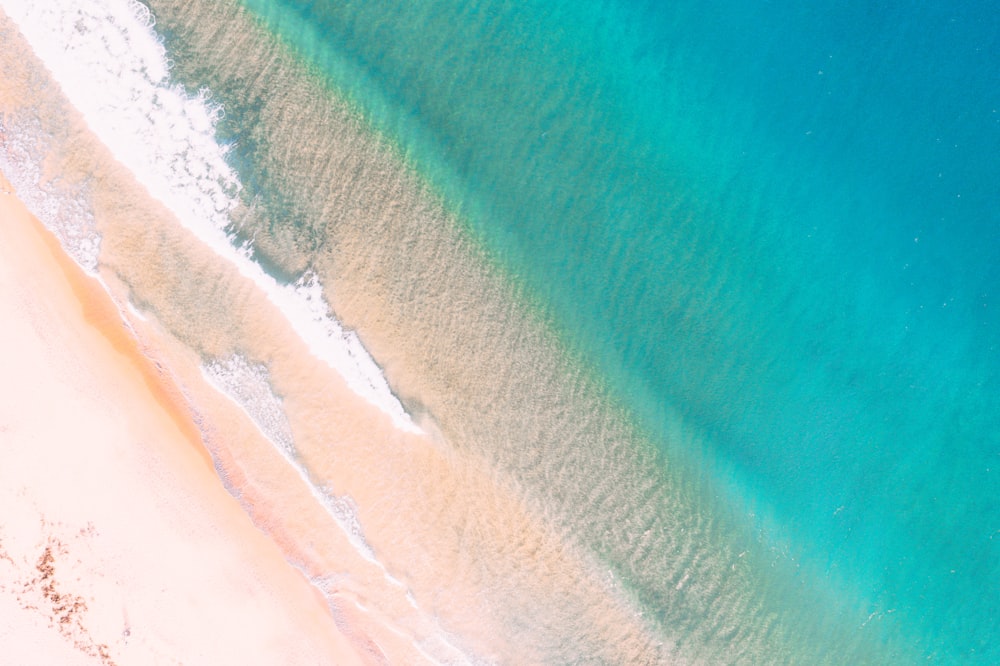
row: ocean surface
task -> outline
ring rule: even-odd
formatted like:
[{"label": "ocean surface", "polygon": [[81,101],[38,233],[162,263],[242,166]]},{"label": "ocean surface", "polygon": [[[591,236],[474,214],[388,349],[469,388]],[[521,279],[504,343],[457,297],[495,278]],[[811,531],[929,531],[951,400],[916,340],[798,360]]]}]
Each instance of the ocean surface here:
[{"label": "ocean surface", "polygon": [[[109,69],[108,87],[134,73],[116,102],[67,87],[105,66],[86,58],[61,89],[121,164],[182,223],[157,227],[102,201],[103,171],[68,179],[61,196],[110,219],[62,236],[82,264],[124,287],[130,301],[203,360],[205,377],[242,407],[338,522],[379,583],[353,573],[362,607],[409,636],[428,661],[486,663],[1000,663],[1000,248],[1000,14],[991,2],[909,4],[585,1],[315,0],[93,2],[45,10],[0,1],[58,81],[58,54],[42,55],[45,25],[63,26],[70,45],[111,28],[94,49],[144,55],[134,68]],[[3,168],[26,201],[51,184],[30,168],[43,152],[13,145],[36,121],[5,113]],[[293,334],[374,410],[356,423],[328,380],[285,350]],[[128,109],[137,109],[135,136],[160,137],[146,155],[123,138]],[[292,322],[291,333],[273,330],[258,301]],[[215,251],[195,261],[195,242],[176,235],[183,226]],[[423,439],[434,441],[425,469],[409,458]]]}]

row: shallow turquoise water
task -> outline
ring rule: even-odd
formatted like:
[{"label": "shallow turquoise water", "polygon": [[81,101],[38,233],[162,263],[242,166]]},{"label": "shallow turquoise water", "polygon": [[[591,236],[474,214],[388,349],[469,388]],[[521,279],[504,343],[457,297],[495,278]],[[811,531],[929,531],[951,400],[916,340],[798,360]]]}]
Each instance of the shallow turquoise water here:
[{"label": "shallow turquoise water", "polygon": [[663,435],[677,412],[710,443],[703,460],[746,513],[748,524],[789,547],[815,576],[827,577],[927,655],[946,663],[1000,662],[994,617],[1000,610],[1000,573],[1000,309],[996,285],[1000,275],[1000,64],[1000,18],[987,2],[956,9],[942,2],[898,9],[851,2],[817,10],[795,4],[574,2],[284,2],[247,0],[246,4],[314,64],[405,152],[501,265],[541,303],[568,345],[587,359],[646,428]]}]

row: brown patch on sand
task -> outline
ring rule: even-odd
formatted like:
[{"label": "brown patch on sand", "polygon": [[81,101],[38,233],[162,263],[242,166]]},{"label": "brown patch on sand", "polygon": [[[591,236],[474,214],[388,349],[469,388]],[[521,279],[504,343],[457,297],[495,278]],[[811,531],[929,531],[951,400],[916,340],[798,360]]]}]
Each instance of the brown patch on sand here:
[{"label": "brown patch on sand", "polygon": [[276,545],[256,529],[220,485],[179,393],[138,348],[100,284],[72,264],[53,238],[13,195],[0,195],[4,240],[0,245],[0,406],[0,506],[4,507],[0,567],[0,639],[4,663],[179,663],[193,659],[209,663],[361,663],[306,580],[283,559]]},{"label": "brown patch on sand", "polygon": [[[56,578],[56,555],[63,556],[69,554],[66,545],[50,535],[34,567],[37,574],[22,585],[22,594],[17,597],[24,610],[33,610],[41,614],[48,622],[50,627],[57,628],[60,634],[78,650],[89,656],[97,658],[107,666],[115,666],[106,643],[98,643],[84,623],[88,609],[86,600],[80,595],[64,591],[65,585]],[[41,598],[37,604],[29,604],[26,597],[37,597],[40,592]]]}]

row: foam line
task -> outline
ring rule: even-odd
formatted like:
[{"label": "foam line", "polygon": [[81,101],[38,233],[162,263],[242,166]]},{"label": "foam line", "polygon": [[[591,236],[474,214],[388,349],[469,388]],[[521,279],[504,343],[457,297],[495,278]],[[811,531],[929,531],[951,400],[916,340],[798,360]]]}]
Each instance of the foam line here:
[{"label": "foam line", "polygon": [[28,210],[56,235],[67,254],[91,276],[96,276],[101,241],[92,212],[86,203],[88,193],[85,185],[79,186],[76,192],[67,192],[43,178],[41,165],[48,150],[46,139],[37,118],[0,118],[0,168]]},{"label": "foam line", "polygon": [[345,330],[329,312],[317,277],[307,276],[292,286],[281,285],[250,258],[248,247],[236,248],[226,232],[242,187],[236,174],[226,162],[226,149],[215,141],[215,126],[223,110],[212,102],[206,89],[193,96],[170,82],[168,60],[147,8],[135,0],[82,0],[72,3],[40,3],[33,0],[5,0],[4,9],[15,22],[75,108],[80,111],[90,129],[156,198],[174,213],[181,224],[253,282],[265,293],[307,344],[312,354],[338,372],[353,391],[388,415],[399,429],[410,432],[421,432],[394,395],[380,369],[354,333]]},{"label": "foam line", "polygon": [[[325,510],[344,534],[359,555],[376,567],[386,581],[397,589],[405,591],[405,598],[413,610],[434,628],[434,633],[421,642],[413,636],[389,624],[384,625],[398,635],[407,638],[415,648],[433,664],[471,664],[477,662],[451,641],[435,619],[422,609],[406,585],[392,574],[380,560],[366,539],[358,515],[357,505],[349,495],[336,495],[329,486],[318,484],[302,461],[295,447],[291,428],[280,401],[271,389],[266,367],[253,365],[241,356],[235,355],[228,358],[212,361],[202,366],[202,374],[216,389],[238,405],[264,436],[271,442],[308,488],[312,496]],[[309,578],[332,604],[332,598],[321,582]],[[363,612],[370,612],[365,606],[354,602]],[[236,489],[229,488],[231,494],[236,495]]]}]

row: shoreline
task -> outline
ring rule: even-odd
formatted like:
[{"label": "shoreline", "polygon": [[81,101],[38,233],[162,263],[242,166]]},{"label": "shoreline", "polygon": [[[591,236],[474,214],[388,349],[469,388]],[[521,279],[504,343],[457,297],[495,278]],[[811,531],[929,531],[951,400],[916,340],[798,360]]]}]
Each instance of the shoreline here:
[{"label": "shoreline", "polygon": [[[169,367],[167,403],[180,387],[217,465],[207,484],[226,488],[265,536],[263,544],[282,548],[285,562],[314,583],[310,590],[361,654],[384,655],[394,663],[461,660],[464,653],[522,663],[560,661],[565,638],[575,636],[571,651],[611,662],[648,663],[676,655],[674,628],[690,616],[746,618],[741,656],[788,648],[761,609],[774,597],[752,584],[752,559],[727,548],[724,530],[705,516],[682,475],[662,476],[634,445],[639,441],[624,416],[606,404],[596,384],[570,362],[557,340],[465,239],[386,146],[374,141],[293,66],[265,70],[275,85],[246,84],[273,102],[263,128],[281,173],[308,175],[287,193],[290,200],[321,203],[345,216],[313,217],[328,250],[308,255],[325,289],[306,301],[337,313],[349,330],[357,330],[401,395],[413,400],[435,428],[426,436],[400,431],[324,363],[274,296],[291,296],[290,289],[270,289],[241,261],[229,261],[198,229],[190,227],[91,131],[35,57],[9,58],[36,78],[12,76],[12,136],[33,138],[35,116],[41,119],[36,153],[14,156],[43,167],[37,183],[19,182],[29,203],[31,187],[59,181],[84,187],[51,187],[53,199],[79,204],[94,216],[93,232],[102,234],[98,270],[153,365]],[[240,392],[220,392],[205,376],[205,363],[225,364],[229,358],[267,369],[262,395],[278,402],[309,476],[289,461]],[[272,63],[266,36],[234,29],[226,31],[243,63]],[[655,615],[632,594],[632,583],[660,595]],[[727,644],[704,632],[685,639],[723,653]],[[360,194],[337,171],[373,175]],[[209,29],[221,22],[212,2],[205,19],[187,23]],[[224,54],[198,61],[227,73]],[[191,475],[203,478],[205,466],[188,454]],[[270,247],[284,248],[278,232]],[[729,604],[717,605],[719,588]],[[200,607],[192,616],[213,617]]]},{"label": "shoreline", "polygon": [[[248,257],[246,251],[232,246],[224,231],[240,201],[241,182],[226,162],[226,150],[216,142],[216,125],[220,111],[202,95],[189,96],[170,80],[166,54],[157,41],[148,10],[141,6],[118,6],[112,22],[100,20],[101,10],[96,5],[83,12],[103,33],[83,39],[71,31],[60,33],[56,23],[45,13],[24,7],[9,11],[19,31],[72,107],[81,114],[84,125],[145,189],[174,215],[177,221],[224,261],[232,265],[259,288],[295,328],[314,355],[341,375],[353,391],[388,415],[400,430],[420,433],[364,346],[328,312],[318,277],[310,274],[292,285],[282,285]],[[143,109],[124,99],[127,89],[141,90],[144,98],[161,100]],[[94,84],[114,92],[107,97],[96,97],[90,93]],[[124,42],[127,57],[114,53],[108,44]],[[162,139],[178,132],[184,139],[176,145]],[[190,160],[198,166],[191,171],[176,166]],[[70,57],[51,45],[67,43]],[[181,149],[177,145],[191,145],[191,154]],[[160,140],[150,143],[145,140],[151,134]],[[174,159],[158,154],[162,150]]]},{"label": "shoreline", "polygon": [[0,207],[5,242],[0,246],[0,306],[5,322],[0,338],[3,401],[0,410],[0,491],[8,517],[0,531],[0,612],[8,629],[0,631],[9,658],[66,663],[155,663],[193,660],[208,663],[365,663],[336,625],[319,591],[286,561],[277,545],[256,527],[222,485],[180,394],[141,352],[103,288],[67,257],[52,234],[33,218],[0,175]]}]

